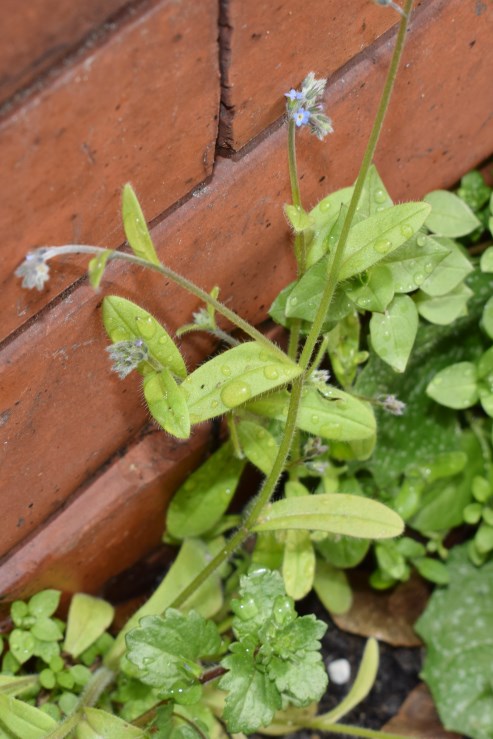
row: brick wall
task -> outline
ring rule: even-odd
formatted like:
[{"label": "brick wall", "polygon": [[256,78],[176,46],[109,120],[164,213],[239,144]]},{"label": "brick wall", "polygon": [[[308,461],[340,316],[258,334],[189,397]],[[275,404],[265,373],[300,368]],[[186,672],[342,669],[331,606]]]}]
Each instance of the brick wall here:
[{"label": "brick wall", "polygon": [[[95,295],[83,275],[84,260],[61,263],[43,293],[22,291],[13,271],[31,247],[45,244],[86,243],[116,247],[124,243],[119,208],[121,186],[130,180],[138,193],[162,260],[208,289],[219,283],[222,299],[252,322],[261,323],[276,292],[293,274],[289,234],[280,206],[289,199],[282,92],[299,83],[309,69],[329,78],[326,100],[336,131],[325,144],[307,135],[300,139],[299,154],[305,204],[311,205],[330,190],[354,181],[380,93],[396,33],[397,15],[366,0],[295,0],[146,0],[129,4],[121,0],[32,0],[27,7],[5,0],[0,38],[0,159],[2,166],[0,272],[0,411],[2,536],[0,540],[0,591],[11,597],[48,585],[70,590],[96,590],[109,577],[135,561],[159,541],[169,494],[208,450],[208,425],[195,431],[189,443],[175,442],[151,426],[134,377],[121,381],[110,373],[99,311],[103,293],[119,292],[161,316],[170,330],[189,319],[197,301],[156,277],[113,264],[105,276],[103,292]],[[491,92],[493,0],[424,0],[416,3],[402,69],[376,162],[395,200],[413,199],[436,187],[446,187],[493,152],[493,98]],[[199,362],[211,346],[197,338],[183,343],[189,367]]]}]

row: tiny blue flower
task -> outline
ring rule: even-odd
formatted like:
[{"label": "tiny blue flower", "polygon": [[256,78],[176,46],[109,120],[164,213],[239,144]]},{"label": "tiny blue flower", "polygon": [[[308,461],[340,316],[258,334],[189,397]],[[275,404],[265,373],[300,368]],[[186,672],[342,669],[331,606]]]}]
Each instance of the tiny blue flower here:
[{"label": "tiny blue flower", "polygon": [[298,100],[302,100],[303,96],[302,92],[299,92],[293,88],[287,93],[285,93],[285,97],[292,101]]},{"label": "tiny blue flower", "polygon": [[298,128],[309,123],[310,117],[310,112],[301,107],[294,113],[295,123]]}]

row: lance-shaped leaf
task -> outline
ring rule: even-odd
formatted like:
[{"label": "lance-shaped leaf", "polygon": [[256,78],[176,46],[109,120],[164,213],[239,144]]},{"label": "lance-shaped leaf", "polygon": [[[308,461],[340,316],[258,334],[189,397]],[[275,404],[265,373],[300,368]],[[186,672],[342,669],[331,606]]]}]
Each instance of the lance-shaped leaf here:
[{"label": "lance-shaped leaf", "polygon": [[169,335],[153,316],[130,300],[117,296],[106,296],[103,302],[103,321],[107,332],[111,339],[115,343],[128,340],[141,339],[145,342],[152,358],[160,365],[169,368],[176,376],[183,378],[187,376],[186,367],[178,349]]},{"label": "lance-shaped leaf", "polygon": [[385,209],[392,207],[393,203],[377,170],[373,163],[367,173],[357,208],[359,214],[368,217],[381,212]]},{"label": "lance-shaped leaf", "polygon": [[136,255],[156,265],[160,264],[141,208],[136,195],[131,185],[128,182],[124,187],[122,197],[122,215],[125,234],[129,244]]},{"label": "lance-shaped leaf", "polygon": [[181,387],[177,384],[169,370],[165,368],[159,372],[151,372],[144,377],[143,386],[144,396],[152,416],[162,427],[166,431],[177,438],[184,439],[190,437],[190,421],[187,403]]},{"label": "lance-shaped leaf", "polygon": [[109,258],[115,253],[114,250],[104,250],[102,253],[90,260],[88,267],[88,275],[91,286],[95,289],[98,289],[102,279]]},{"label": "lance-shaped leaf", "polygon": [[396,293],[407,293],[415,291],[435,270],[438,264],[441,264],[448,255],[451,252],[436,239],[421,232],[417,232],[413,237],[383,260],[382,265],[390,270]]},{"label": "lance-shaped leaf", "polygon": [[448,237],[458,237],[466,235],[470,233],[480,226],[480,222],[471,209],[463,200],[456,195],[448,191],[442,190],[438,190],[430,193],[425,196],[424,200],[431,205],[431,211],[426,220],[426,226],[433,232],[440,235]]},{"label": "lance-shaped leaf", "polygon": [[233,452],[232,443],[229,441],[224,444],[197,469],[176,492],[167,510],[167,530],[170,535],[179,539],[200,536],[210,530],[220,519],[228,507],[234,494],[246,461],[237,458]]},{"label": "lance-shaped leaf", "polygon": [[21,676],[5,675],[0,675],[0,693],[7,695],[15,696],[21,694],[26,691],[29,691],[39,683],[38,675],[25,675]]},{"label": "lance-shaped leaf", "polygon": [[[314,435],[331,440],[349,441],[368,438],[373,436],[376,430],[376,423],[372,408],[369,404],[361,401],[347,393],[331,386],[327,386],[324,398],[316,388],[307,388],[302,397],[296,423],[299,428]],[[289,401],[289,391],[280,391],[255,401],[248,404],[248,410],[260,415],[279,420],[285,420]]]},{"label": "lance-shaped leaf", "polygon": [[75,735],[77,739],[144,739],[148,734],[140,729],[111,714],[106,711],[89,707],[85,707],[83,713],[83,719],[77,726]]},{"label": "lance-shaped leaf", "polygon": [[93,644],[106,630],[113,620],[114,610],[113,606],[104,600],[80,593],[73,596],[69,609],[65,639],[63,646],[63,650],[75,658]]},{"label": "lance-shaped leaf", "polygon": [[416,337],[418,326],[418,315],[416,307],[412,299],[406,295],[400,295],[395,297],[384,314],[374,313],[370,321],[370,331],[372,347],[379,356],[397,372],[404,372]]},{"label": "lance-shaped leaf", "polygon": [[37,708],[17,699],[7,695],[0,694],[0,726],[4,727],[9,732],[8,736],[16,737],[16,739],[41,739],[46,736],[51,731],[56,728],[57,723],[51,716]]},{"label": "lance-shaped leaf", "polygon": [[185,393],[190,414],[191,423],[197,423],[222,414],[245,403],[251,398],[287,383],[302,373],[301,368],[279,352],[269,351],[256,342],[245,342],[211,359],[188,376],[181,386]]},{"label": "lance-shaped leaf", "polygon": [[367,269],[382,259],[400,246],[419,230],[430,211],[430,206],[425,203],[407,203],[388,208],[353,226],[350,231],[344,254],[338,280],[344,280]]},{"label": "lance-shaped leaf", "polygon": [[277,455],[278,449],[278,445],[275,439],[269,431],[259,424],[251,421],[241,421],[237,427],[237,431],[242,450],[248,460],[267,476],[270,473]]},{"label": "lance-shaped leaf", "polygon": [[322,531],[362,538],[377,539],[394,537],[400,535],[405,527],[399,515],[378,501],[348,494],[322,494],[278,500],[264,510],[253,528],[254,531],[261,531],[299,529]]}]

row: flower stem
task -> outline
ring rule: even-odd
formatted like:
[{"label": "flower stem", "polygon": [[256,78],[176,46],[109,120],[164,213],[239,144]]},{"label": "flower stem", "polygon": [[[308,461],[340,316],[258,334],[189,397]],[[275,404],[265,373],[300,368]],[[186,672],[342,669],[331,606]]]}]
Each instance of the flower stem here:
[{"label": "flower stem", "polygon": [[336,723],[326,724],[321,720],[315,719],[309,722],[309,728],[317,729],[329,733],[333,733],[344,734],[350,736],[360,737],[363,739],[413,739],[406,735],[397,734],[379,731],[355,726]]}]

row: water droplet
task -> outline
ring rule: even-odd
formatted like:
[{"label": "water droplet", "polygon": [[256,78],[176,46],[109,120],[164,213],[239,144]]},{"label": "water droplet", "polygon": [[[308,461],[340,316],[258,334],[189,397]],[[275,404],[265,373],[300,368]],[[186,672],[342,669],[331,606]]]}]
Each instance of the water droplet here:
[{"label": "water droplet", "polygon": [[143,663],[144,665],[148,665],[152,663],[153,661],[151,657],[144,657],[143,659]]},{"label": "water droplet", "polygon": [[217,400],[213,400],[211,403],[211,408],[217,408],[219,404]]},{"label": "water droplet", "polygon": [[330,201],[322,201],[319,206],[320,211],[326,213],[324,212],[328,212],[331,208],[331,204]]},{"label": "water droplet", "polygon": [[378,214],[378,212],[383,212],[385,209],[385,207],[381,205],[380,205],[376,207],[375,210]]},{"label": "water droplet", "polygon": [[376,251],[380,254],[385,254],[390,250],[392,246],[392,242],[390,240],[386,239],[380,239],[375,242],[374,247],[375,251]]},{"label": "water droplet", "polygon": [[318,415],[312,415],[311,420],[314,424],[315,424],[319,423],[319,419],[320,420]]},{"label": "water droplet", "polygon": [[424,266],[424,270],[427,274],[431,274],[432,271],[433,273],[434,267],[434,266],[432,262],[427,262]]},{"label": "water droplet", "polygon": [[297,305],[298,301],[297,297],[295,295],[294,297],[290,297],[288,301],[290,304],[294,306]]},{"label": "water droplet", "polygon": [[130,338],[129,332],[122,328],[116,328],[111,330],[111,338],[114,343],[117,343],[121,341],[129,340]]},{"label": "water droplet", "polygon": [[221,370],[222,374],[226,376],[230,376],[231,374],[231,368],[227,365],[223,365],[222,367],[221,365]]},{"label": "water droplet", "polygon": [[407,238],[410,238],[413,234],[414,233],[413,229],[411,225],[404,223],[406,224],[402,224],[400,229],[403,236]]},{"label": "water droplet", "polygon": [[148,339],[152,338],[156,332],[156,323],[154,319],[150,316],[144,318],[144,317],[137,316],[135,319],[136,321],[138,331],[143,338]]},{"label": "water droplet", "polygon": [[164,344],[168,343],[168,338],[166,335],[162,335],[159,339],[158,342],[160,345],[164,345]]},{"label": "water droplet", "polygon": [[279,373],[277,368],[274,366],[268,366],[264,368],[263,373],[266,378],[270,380],[275,380],[279,377]]},{"label": "water droplet", "polygon": [[235,407],[248,400],[251,396],[251,389],[246,383],[240,380],[233,380],[225,385],[222,389],[220,394],[223,404],[230,408]]},{"label": "water droplet", "polygon": [[201,419],[197,414],[192,414],[194,413],[190,414],[190,424],[199,423]]},{"label": "water droplet", "polygon": [[341,434],[341,424],[336,422],[325,424],[320,428],[320,435],[324,436],[324,437],[332,439],[336,439],[340,438]]},{"label": "water droplet", "polygon": [[272,361],[272,357],[266,352],[265,351],[261,351],[259,355],[259,360],[263,362]]},{"label": "water droplet", "polygon": [[413,278],[416,285],[418,285],[418,286],[422,284],[425,278],[423,274],[419,272],[415,274]]},{"label": "water droplet", "polygon": [[383,203],[385,202],[387,198],[385,192],[381,189],[377,189],[374,195],[374,198],[375,202],[379,203]]},{"label": "water droplet", "polygon": [[421,235],[417,238],[416,242],[419,247],[421,247],[425,246],[427,240],[426,237],[427,236]]}]

